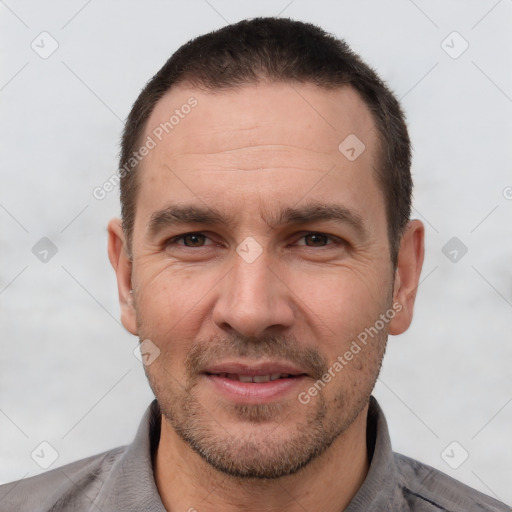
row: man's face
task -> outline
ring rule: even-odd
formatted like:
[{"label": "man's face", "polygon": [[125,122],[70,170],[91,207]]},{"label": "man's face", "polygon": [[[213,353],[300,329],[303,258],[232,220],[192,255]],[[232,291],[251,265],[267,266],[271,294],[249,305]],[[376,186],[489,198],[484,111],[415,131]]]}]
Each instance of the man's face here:
[{"label": "man's face", "polygon": [[[363,412],[378,374],[389,329],[387,322],[377,322],[383,313],[388,319],[393,299],[393,271],[389,256],[384,198],[373,171],[378,157],[376,129],[367,107],[350,87],[329,91],[311,85],[259,84],[222,92],[204,92],[181,85],[171,90],[157,105],[148,123],[144,140],[150,134],[157,143],[142,163],[132,246],[133,264],[131,277],[134,294],[134,311],[122,318],[129,331],[157,346],[161,353],[145,371],[168,424],[214,467],[230,474],[271,478],[293,473],[329,447]],[[153,132],[193,96],[198,103],[159,142]],[[365,150],[354,160],[350,147],[343,153],[337,147],[352,134],[365,144]],[[357,339],[361,332],[385,324],[363,343]],[[331,378],[317,383],[330,370]]]}]

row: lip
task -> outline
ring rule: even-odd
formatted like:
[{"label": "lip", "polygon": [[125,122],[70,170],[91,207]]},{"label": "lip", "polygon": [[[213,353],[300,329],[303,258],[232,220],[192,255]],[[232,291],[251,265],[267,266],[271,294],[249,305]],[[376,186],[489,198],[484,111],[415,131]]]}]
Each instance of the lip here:
[{"label": "lip", "polygon": [[[223,397],[232,402],[243,404],[260,404],[274,402],[281,399],[294,392],[298,394],[303,385],[304,381],[308,376],[305,372],[289,363],[276,361],[247,363],[243,363],[232,361],[228,361],[209,366],[202,374],[208,384],[212,387],[215,394]],[[269,375],[278,373],[291,375],[290,377],[280,378],[276,380],[263,382],[242,382],[226,377],[225,373],[253,376]]]}]

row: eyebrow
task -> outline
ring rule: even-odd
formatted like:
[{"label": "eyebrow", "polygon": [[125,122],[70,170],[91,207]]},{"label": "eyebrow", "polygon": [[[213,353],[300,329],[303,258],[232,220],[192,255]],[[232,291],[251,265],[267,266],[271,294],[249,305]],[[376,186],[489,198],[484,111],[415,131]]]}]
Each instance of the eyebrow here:
[{"label": "eyebrow", "polygon": [[326,221],[333,221],[342,224],[347,224],[361,235],[366,236],[367,231],[363,217],[359,213],[352,209],[336,204],[312,203],[301,207],[285,208],[281,211],[276,219],[269,219],[268,223],[273,226],[289,224],[306,224],[311,222]]},{"label": "eyebrow", "polygon": [[[355,210],[340,205],[315,202],[299,207],[285,207],[275,215],[266,215],[264,220],[273,229],[286,225],[296,225],[322,221],[332,221],[350,226],[362,237],[367,237],[367,231],[363,217]],[[187,205],[171,205],[153,213],[146,229],[150,237],[154,237],[162,230],[174,226],[185,224],[210,225],[223,225],[232,231],[238,224],[238,219],[224,215],[217,209],[205,206]]]},{"label": "eyebrow", "polygon": [[153,237],[159,233],[163,229],[177,225],[184,224],[219,225],[224,225],[230,228],[234,228],[234,223],[223,215],[217,209],[200,206],[189,206],[171,205],[163,209],[153,213],[149,222],[147,230],[150,236]]}]

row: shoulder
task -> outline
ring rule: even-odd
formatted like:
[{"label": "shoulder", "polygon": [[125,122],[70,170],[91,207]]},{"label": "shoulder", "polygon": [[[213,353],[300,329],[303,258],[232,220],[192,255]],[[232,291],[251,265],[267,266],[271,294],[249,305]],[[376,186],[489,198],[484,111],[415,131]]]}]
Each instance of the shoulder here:
[{"label": "shoulder", "polygon": [[89,510],[90,505],[99,492],[112,467],[125,451],[127,447],[121,447],[74,462],[38,475],[9,483],[0,486],[0,510],[4,512],[51,512]]},{"label": "shoulder", "polygon": [[432,467],[400,454],[394,454],[404,497],[411,506],[411,510],[428,511],[433,511],[437,510],[453,512],[511,512],[512,508],[488,496],[479,492]]}]

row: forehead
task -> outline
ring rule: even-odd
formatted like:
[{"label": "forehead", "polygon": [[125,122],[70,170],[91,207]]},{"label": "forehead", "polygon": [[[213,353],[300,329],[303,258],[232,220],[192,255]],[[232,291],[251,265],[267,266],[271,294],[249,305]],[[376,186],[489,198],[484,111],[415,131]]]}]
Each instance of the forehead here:
[{"label": "forehead", "polygon": [[384,207],[373,169],[378,151],[378,136],[371,113],[357,93],[349,87],[328,90],[311,84],[259,83],[221,91],[205,91],[182,84],[171,89],[157,104],[146,126],[144,140],[152,139],[154,146],[141,164],[138,212],[147,212],[146,219],[138,219],[147,225],[150,212],[174,202],[186,204],[198,203],[221,210],[242,211],[247,218],[273,206],[286,207],[305,199],[335,199],[352,209],[366,210]]},{"label": "forehead", "polygon": [[367,155],[374,156],[378,139],[373,118],[368,108],[355,90],[347,86],[335,89],[326,89],[310,84],[261,82],[223,91],[205,91],[182,84],[174,87],[161,98],[154,109],[146,126],[146,135],[150,135],[158,141],[161,151],[166,149],[169,157],[174,152],[182,156],[191,153],[211,153],[240,149],[236,144],[243,138],[244,146],[259,145],[286,145],[300,150],[338,157],[339,146],[348,136],[355,135],[366,145]]}]

